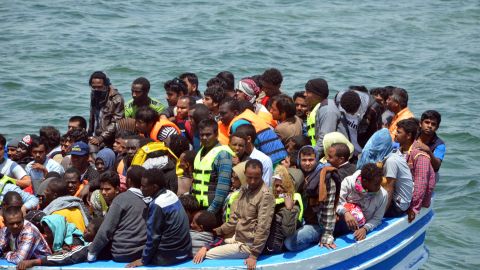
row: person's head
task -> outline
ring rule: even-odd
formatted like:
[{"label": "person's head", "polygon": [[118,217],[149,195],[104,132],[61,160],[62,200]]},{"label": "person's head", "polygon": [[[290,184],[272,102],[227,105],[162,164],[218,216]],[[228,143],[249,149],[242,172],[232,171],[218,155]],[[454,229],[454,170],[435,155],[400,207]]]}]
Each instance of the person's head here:
[{"label": "person's head", "polygon": [[391,91],[391,89],[390,88],[382,87],[376,87],[374,88],[373,88],[369,91],[370,95],[374,97],[375,101],[383,107],[387,106],[386,105],[386,102],[388,98]]},{"label": "person's head", "polygon": [[21,198],[20,194],[14,191],[9,191],[4,195],[2,203],[2,208],[5,209],[11,207],[22,207],[23,203],[22,196]]},{"label": "person's head", "polygon": [[305,91],[297,91],[299,92],[295,92],[293,96],[293,100],[295,104],[296,114],[299,118],[304,119],[306,119],[307,115],[307,114],[309,110],[306,98]]},{"label": "person's head", "polygon": [[373,163],[369,163],[365,165],[364,165],[362,169],[361,170],[361,179],[362,179],[361,183],[364,190],[368,193],[375,194],[380,190],[383,177],[383,170]]},{"label": "person's head", "polygon": [[103,217],[94,217],[89,223],[84,232],[84,233],[83,237],[86,242],[93,242],[94,239],[103,221]]},{"label": "person's head", "polygon": [[441,122],[441,117],[440,113],[434,110],[428,110],[421,114],[420,129],[421,127],[421,134],[425,134],[429,136],[433,136],[435,134],[439,127]]},{"label": "person's head", "polygon": [[277,198],[283,195],[287,195],[287,194],[293,197],[293,196],[295,192],[295,183],[293,179],[286,168],[282,165],[278,165],[275,169],[272,179],[273,181],[272,186],[272,190],[275,197]]},{"label": "person's head", "polygon": [[133,81],[131,88],[132,97],[134,101],[135,102],[147,100],[150,88],[150,83],[147,79],[143,77],[139,77]]},{"label": "person's head", "polygon": [[170,136],[167,146],[175,155],[176,157],[180,157],[181,154],[189,150],[189,142],[187,138],[181,135],[177,135],[175,134]]},{"label": "person's head", "polygon": [[[13,138],[15,139],[11,139],[7,144],[7,156],[14,161],[18,160],[17,159],[17,150],[19,142],[22,139],[20,138]],[[2,150],[4,147],[5,146],[2,146]],[[0,136],[4,137],[1,135],[0,135]]]},{"label": "person's head", "polygon": [[79,188],[81,184],[81,175],[79,171],[75,168],[73,167],[69,167],[65,172],[63,179],[67,185],[67,188],[69,195],[73,196],[77,193]]},{"label": "person's head", "polygon": [[393,88],[387,100],[386,104],[388,109],[394,113],[396,114],[397,113],[408,106],[408,94],[406,90],[402,88]]},{"label": "person's head", "polygon": [[68,196],[69,194],[67,184],[63,179],[59,178],[50,178],[51,180],[49,181],[47,186],[44,192],[45,200],[45,205],[47,205],[57,198],[64,196]]},{"label": "person's head", "polygon": [[152,197],[159,191],[165,188],[165,178],[164,174],[162,170],[157,168],[154,168],[150,169],[146,169],[142,177],[141,184],[141,188],[142,194],[146,197]]},{"label": "person's head", "polygon": [[86,143],[82,142],[75,142],[70,149],[71,160],[72,166],[78,170],[82,173],[88,168],[89,164],[89,147]]},{"label": "person's head", "polygon": [[86,130],[87,126],[87,122],[85,118],[81,116],[71,116],[68,122],[68,127],[67,131],[69,131],[72,129],[81,129]]},{"label": "person's head", "polygon": [[350,154],[350,150],[348,146],[346,144],[342,143],[333,143],[329,148],[327,154],[327,159],[328,161],[333,167],[338,168],[343,164],[349,160]]},{"label": "person's head", "polygon": [[188,91],[188,95],[193,96],[194,96],[197,94],[195,93],[198,89],[198,78],[196,74],[194,73],[188,73],[188,72],[180,75],[179,78],[181,80],[186,84]]},{"label": "person's head", "polygon": [[192,150],[189,150],[182,153],[179,158],[179,167],[184,170],[184,175],[188,175],[188,176],[192,175],[194,166],[194,161],[196,154],[196,152]]},{"label": "person's head", "polygon": [[164,87],[165,88],[167,97],[166,98],[169,106],[176,106],[179,97],[183,96],[188,94],[188,91],[187,86],[184,81],[177,78],[175,78],[166,82],[165,81]]},{"label": "person's head", "polygon": [[262,73],[260,81],[261,83],[261,89],[268,97],[272,97],[278,94],[280,94],[280,88],[283,80],[283,76],[279,70],[274,68],[270,68],[270,69],[265,70],[263,74]]},{"label": "person's head", "polygon": [[340,102],[341,107],[349,114],[353,115],[357,113],[358,109],[360,108],[361,102],[359,95],[354,91],[353,90],[349,90],[344,93],[341,97]]},{"label": "person's head", "polygon": [[308,145],[310,145],[310,141],[309,138],[303,135],[299,135],[288,138],[285,142],[285,148],[287,151],[289,153],[300,150],[303,146]]},{"label": "person's head", "polygon": [[45,145],[47,148],[47,152],[49,152],[60,144],[60,137],[61,135],[58,129],[52,126],[45,126],[40,128],[39,133],[40,138],[41,138],[45,141]]},{"label": "person's head", "polygon": [[235,82],[234,84],[235,79],[234,78],[234,74],[228,71],[222,71],[215,76],[225,82],[225,86],[224,89],[226,90],[226,94],[231,97],[234,95],[235,91],[234,92]]},{"label": "person's head", "polygon": [[180,119],[184,120],[188,119],[188,113],[190,109],[191,108],[196,104],[195,99],[191,96],[183,96],[178,99],[176,107],[177,109],[177,117]]},{"label": "person's head", "polygon": [[189,222],[192,223],[194,214],[202,209],[201,208],[201,207],[194,195],[190,194],[183,194],[179,196],[179,199],[189,219]]},{"label": "person's head", "polygon": [[238,82],[237,87],[235,90],[235,98],[238,100],[248,101],[253,104],[256,102],[256,99],[261,91],[254,80],[250,78],[244,78]]},{"label": "person's head", "polygon": [[217,77],[213,77],[207,81],[206,86],[207,88],[215,86],[222,87],[220,88],[226,89],[227,85],[225,81],[222,79]]},{"label": "person's head", "polygon": [[317,104],[321,102],[325,99],[328,98],[329,93],[329,89],[327,81],[321,78],[315,78],[317,79],[312,79],[308,81],[305,85],[305,94],[307,101],[310,110],[314,108]]},{"label": "person's head", "polygon": [[127,164],[130,164],[139,148],[140,148],[141,142],[140,142],[142,138],[140,136],[136,135],[131,135],[133,136],[129,136],[125,139],[126,143],[126,158]]},{"label": "person's head", "polygon": [[246,161],[243,161],[234,166],[233,166],[232,170],[231,185],[231,190],[234,191],[239,189],[242,185],[246,185],[245,169]]},{"label": "person's head", "polygon": [[295,104],[292,99],[288,95],[282,94],[273,97],[272,100],[271,106],[269,111],[270,111],[274,120],[283,121],[284,121],[288,119],[293,119],[293,118],[296,114]]},{"label": "person's head", "polygon": [[145,168],[141,166],[137,165],[131,165],[127,171],[127,185],[128,187],[139,188],[141,187],[141,181],[142,177],[145,172]]},{"label": "person's head", "polygon": [[95,166],[97,170],[100,174],[110,170],[113,170],[116,157],[114,151],[109,148],[104,148],[98,152],[95,161]]},{"label": "person's head", "polygon": [[100,71],[96,71],[91,74],[91,75],[89,79],[89,84],[92,90],[95,91],[107,91],[107,90],[110,85],[110,81],[109,79],[104,72]]},{"label": "person's head", "polygon": [[245,166],[245,170],[246,182],[247,185],[249,190],[256,190],[264,184],[262,177],[263,173],[263,166],[261,162],[259,160],[255,159],[251,159],[249,160],[248,160]]},{"label": "person's head", "polygon": [[230,137],[229,146],[238,158],[242,159],[245,153],[246,145],[248,139],[246,135],[243,133],[238,131],[230,135]]},{"label": "person's head", "polygon": [[[20,141],[18,145],[16,154],[17,156],[17,160],[20,160],[27,157],[31,156],[31,147],[33,140],[34,139],[39,137],[36,135],[26,135]],[[2,156],[3,155],[0,155],[0,160]],[[1,148],[0,151],[2,151]]]},{"label": "person's head", "polygon": [[3,211],[4,223],[10,233],[15,237],[19,235],[23,228],[24,224],[24,220],[23,213],[20,206],[15,206],[13,207],[9,207],[4,209]]},{"label": "person's head", "polygon": [[100,191],[108,206],[109,205],[110,205],[115,197],[119,194],[120,185],[120,181],[118,173],[111,171],[106,171],[100,175],[99,181],[100,183]]},{"label": "person's head", "polygon": [[405,119],[398,122],[397,125],[397,131],[395,137],[395,141],[399,143],[401,145],[410,145],[417,137],[417,135],[419,131],[419,123],[417,119],[413,118],[408,118],[410,119]]},{"label": "person's head", "polygon": [[31,155],[34,159],[34,162],[42,164],[46,161],[47,155],[47,144],[45,139],[41,137],[40,138],[32,140],[31,151]]},{"label": "person's head", "polygon": [[192,230],[199,232],[213,232],[213,228],[214,229],[218,226],[217,221],[215,214],[205,210],[202,210],[195,213],[192,219],[191,225],[190,226]]},{"label": "person's head", "polygon": [[241,125],[237,128],[236,133],[243,135],[246,139],[246,147],[245,147],[248,154],[253,150],[255,139],[256,141],[256,135],[257,137],[256,131],[253,125],[247,124],[243,124],[245,125]]},{"label": "person's head", "polygon": [[210,111],[215,112],[218,110],[220,102],[224,99],[225,95],[225,89],[219,86],[215,85],[214,86],[206,87],[208,88],[204,91],[203,104],[207,106]]},{"label": "person's head", "polygon": [[[159,117],[158,112],[153,109],[149,107],[142,107],[137,110],[137,111],[135,115],[135,124],[136,130],[142,134],[149,135],[152,129],[155,124],[159,119]],[[175,101],[175,105],[176,103],[178,101]]]},{"label": "person's head", "polygon": [[300,168],[304,173],[309,173],[313,171],[316,167],[318,163],[318,159],[317,154],[314,148],[310,146],[305,146],[299,150]]},{"label": "person's head", "polygon": [[220,104],[219,109],[219,113],[220,119],[224,125],[229,125],[233,118],[239,114],[239,107],[238,102],[236,99],[229,97],[231,98],[225,98]]},{"label": "person's head", "polygon": [[116,132],[115,137],[115,138],[112,149],[117,155],[121,155],[125,153],[126,149],[126,138],[129,136],[135,135],[135,133],[125,130],[120,130]]},{"label": "person's head", "polygon": [[204,119],[211,119],[212,117],[210,113],[210,111],[206,105],[196,103],[189,111],[189,120],[192,126],[195,130],[198,130],[198,124]]},{"label": "person's head", "polygon": [[218,142],[218,125],[216,121],[212,119],[206,119],[201,121],[198,125],[199,134],[201,145],[207,149],[209,149],[215,146]]}]

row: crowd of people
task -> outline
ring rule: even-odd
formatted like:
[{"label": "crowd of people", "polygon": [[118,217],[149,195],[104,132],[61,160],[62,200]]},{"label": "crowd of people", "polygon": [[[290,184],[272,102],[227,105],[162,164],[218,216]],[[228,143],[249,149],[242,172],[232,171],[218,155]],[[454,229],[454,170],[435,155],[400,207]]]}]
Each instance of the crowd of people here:
[{"label": "crowd of people", "polygon": [[199,264],[206,259],[243,258],[247,267],[253,270],[260,255],[302,250],[317,244],[322,248],[336,249],[335,237],[350,233],[360,242],[387,217],[407,216],[411,223],[423,207],[429,207],[441,164],[445,154],[445,143],[436,135],[442,116],[435,110],[424,111],[418,120],[408,108],[408,95],[406,89],[390,86],[368,89],[363,86],[351,86],[331,97],[327,81],[321,78],[310,79],[292,98],[281,89],[283,78],[279,70],[272,68],[235,82],[233,73],[223,71],[208,81],[202,96],[195,73],[186,73],[164,83],[167,104],[149,95],[151,83],[144,77],[136,78],[131,85],[132,99],[126,103],[104,72],[98,71],[91,74],[89,81],[91,99],[89,121],[81,116],[70,116],[67,132],[62,135],[54,126],[43,126],[38,133],[8,139],[0,134],[0,254],[21,270],[34,266],[55,266],[100,260],[112,260],[126,263],[126,267],[149,265],[170,265],[189,260]]}]

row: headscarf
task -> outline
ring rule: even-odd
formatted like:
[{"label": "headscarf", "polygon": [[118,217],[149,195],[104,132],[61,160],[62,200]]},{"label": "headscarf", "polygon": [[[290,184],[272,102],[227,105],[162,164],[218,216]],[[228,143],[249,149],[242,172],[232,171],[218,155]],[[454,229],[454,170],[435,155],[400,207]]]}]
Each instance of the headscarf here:
[{"label": "headscarf", "polygon": [[272,191],[275,197],[278,197],[278,194],[276,194],[276,190],[274,185],[275,181],[275,179],[280,179],[282,182],[282,186],[285,190],[285,193],[291,195],[293,199],[294,192],[295,193],[296,192],[295,183],[292,177],[289,173],[287,169],[282,165],[278,165],[275,169],[272,178]]},{"label": "headscarf", "polygon": [[260,92],[260,89],[256,84],[254,80],[246,78],[239,81],[236,89],[246,94],[249,98],[249,102],[253,104],[256,102],[256,99]]},{"label": "headscarf", "polygon": [[115,158],[115,153],[109,148],[104,148],[98,152],[97,155],[97,159],[101,159],[104,163],[105,167],[105,170],[110,170],[113,168],[116,157]]},{"label": "headscarf", "polygon": [[246,185],[245,167],[246,163],[245,161],[243,162],[241,162],[234,166],[232,169],[236,174],[240,181],[242,186]]},{"label": "headscarf", "polygon": [[354,147],[353,145],[342,133],[338,132],[332,132],[325,135],[323,141],[324,157],[319,161],[322,163],[327,163],[328,150],[331,146],[332,144],[339,143],[343,143],[347,145],[350,151],[350,155],[349,158],[351,158],[354,152]]},{"label": "headscarf", "polygon": [[391,137],[388,129],[382,128],[373,134],[367,142],[357,163],[357,169],[361,169],[365,164],[370,163],[375,163],[380,161],[384,159],[393,149]]},{"label": "headscarf", "polygon": [[52,232],[54,238],[52,248],[53,252],[61,251],[64,244],[69,245],[73,244],[74,235],[79,238],[84,242],[83,237],[83,233],[77,229],[75,225],[66,221],[65,217],[57,214],[51,214],[53,215],[48,215],[42,218],[41,222],[46,224]]}]

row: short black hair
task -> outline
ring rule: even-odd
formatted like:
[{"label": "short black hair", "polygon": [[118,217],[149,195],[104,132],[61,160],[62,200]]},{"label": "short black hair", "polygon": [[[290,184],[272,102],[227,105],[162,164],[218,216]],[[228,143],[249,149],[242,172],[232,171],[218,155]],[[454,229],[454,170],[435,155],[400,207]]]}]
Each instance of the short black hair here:
[{"label": "short black hair", "polygon": [[374,181],[375,185],[380,185],[382,181],[383,175],[383,170],[380,168],[374,163],[367,163],[362,167],[361,172],[362,181],[365,181],[369,182]]},{"label": "short black hair", "polygon": [[0,134],[0,146],[2,146],[2,148],[5,147],[6,143],[6,139],[3,134]]},{"label": "short black hair", "polygon": [[60,144],[60,139],[61,135],[58,129],[52,126],[44,126],[40,128],[39,133],[40,137],[45,139],[47,151],[48,152]]},{"label": "short black hair", "polygon": [[7,221],[7,217],[9,217],[20,214],[23,218],[23,213],[21,209],[21,206],[11,206],[13,207],[9,207],[3,210],[3,216]]},{"label": "short black hair", "polygon": [[206,84],[207,88],[210,87],[214,86],[218,86],[224,89],[228,88],[226,83],[223,79],[216,77],[212,77],[214,78],[209,79]]},{"label": "short black hair", "polygon": [[184,152],[189,150],[189,143],[188,139],[185,136],[174,134],[170,136],[170,138],[168,146],[173,153],[174,153],[176,157],[180,157],[180,155]]},{"label": "short black hair", "polygon": [[217,220],[215,214],[205,210],[203,210],[198,213],[198,218],[197,216],[196,223],[201,226],[202,226],[202,229],[206,232],[213,232],[213,228],[214,230],[218,225]]},{"label": "short black hair", "polygon": [[404,108],[408,106],[408,94],[406,90],[405,89],[396,87],[397,88],[393,88],[390,94],[390,97],[397,102],[398,102],[401,108]]},{"label": "short black hair", "polygon": [[142,86],[142,90],[148,93],[150,89],[150,84],[149,80],[144,77],[140,77],[136,79],[135,79],[132,84],[141,84]]},{"label": "short black hair", "polygon": [[242,124],[244,125],[240,125],[236,130],[235,133],[242,134],[243,134],[244,137],[250,137],[251,139],[252,144],[254,144],[255,140],[256,140],[257,134],[254,126],[250,124]]},{"label": "short black hair", "polygon": [[234,74],[228,71],[222,71],[216,75],[216,77],[222,79],[225,83],[226,85],[225,90],[229,91],[233,91],[235,86],[235,83]]},{"label": "short black hair", "polygon": [[335,143],[331,145],[335,150],[336,151],[335,153],[337,157],[343,157],[345,161],[348,161],[350,156],[350,150],[346,144],[344,143]]},{"label": "short black hair", "polygon": [[295,145],[295,147],[293,147],[297,150],[300,150],[303,146],[308,145],[312,144],[311,143],[310,139],[307,136],[303,135],[297,135],[287,139],[285,142],[286,144],[291,141],[293,141]]},{"label": "short black hair", "polygon": [[83,142],[88,143],[88,134],[86,130],[84,129],[75,128],[70,130],[64,135],[66,135],[66,139],[69,141],[76,142],[82,141]]},{"label": "short black hair", "polygon": [[195,105],[196,103],[196,101],[194,97],[190,96],[182,96],[177,99],[179,100],[186,100],[188,101],[189,109]]},{"label": "short black hair", "polygon": [[61,174],[55,171],[51,171],[46,174],[45,175],[45,179],[53,177],[60,178],[62,178]]},{"label": "short black hair", "polygon": [[305,91],[298,91],[294,93],[293,98],[294,101],[298,98],[306,99]]},{"label": "short black hair", "polygon": [[272,98],[272,105],[274,101],[275,103],[276,101],[276,106],[280,114],[285,113],[287,119],[294,117],[296,115],[296,111],[295,104],[292,98],[287,95],[283,94],[279,94],[281,95],[277,95]]},{"label": "short black hair", "polygon": [[4,205],[10,206],[15,202],[19,202],[23,204],[23,202],[22,198],[20,194],[14,191],[9,191],[4,195],[2,205],[6,206]]},{"label": "short black hair", "polygon": [[245,167],[245,172],[247,168],[260,168],[261,170],[262,176],[263,174],[263,164],[257,159],[251,159],[247,161]]},{"label": "short black hair", "polygon": [[47,143],[47,139],[44,137],[39,137],[35,136],[37,137],[31,137],[30,151],[34,148],[36,148],[40,146],[40,145],[44,145],[47,151],[47,153],[49,149]]},{"label": "short black hair", "polygon": [[164,83],[164,88],[166,91],[170,91],[174,92],[178,94],[182,93],[183,95],[187,95],[188,93],[188,89],[186,83],[178,78],[174,78],[174,79],[168,81]]},{"label": "short black hair", "polygon": [[[220,106],[225,105],[223,104],[228,104],[228,106],[231,111],[235,111],[239,112],[240,111],[239,102],[238,100],[232,97],[226,97],[220,102]],[[250,103],[249,101],[248,103]]]},{"label": "short black hair", "polygon": [[139,108],[135,115],[135,120],[139,120],[144,122],[147,123],[153,123],[158,121],[159,117],[159,116],[158,112],[153,109],[149,107],[143,107]]},{"label": "short black hair", "polygon": [[214,131],[218,133],[218,124],[215,120],[211,119],[204,119],[198,123],[198,130],[200,130],[209,127],[213,128]]},{"label": "short black hair", "polygon": [[348,113],[351,114],[355,114],[358,110],[361,104],[361,100],[359,96],[355,91],[351,90],[344,92],[342,96],[341,95],[340,103],[341,107]]},{"label": "short black hair", "polygon": [[237,131],[231,134],[230,135],[230,139],[231,141],[232,137],[237,137],[242,139],[246,141],[248,140],[248,138],[245,132],[239,132],[237,129]]},{"label": "short black hair", "polygon": [[73,116],[69,118],[69,122],[79,122],[81,128],[86,129],[87,127],[87,122],[85,118],[81,116]]},{"label": "short black hair", "polygon": [[179,77],[179,79],[184,80],[185,78],[192,84],[196,85],[198,89],[198,78],[196,74],[195,73],[185,72],[187,73],[182,73]]},{"label": "short black hair", "polygon": [[391,92],[391,90],[390,88],[382,87],[375,87],[377,88],[372,88],[370,91],[370,95],[374,96],[379,95],[380,95],[383,100],[386,101],[388,98]]},{"label": "short black hair", "polygon": [[59,178],[54,178],[49,181],[48,186],[51,192],[56,193],[58,197],[66,196],[69,195],[67,184],[63,179]]},{"label": "short black hair", "polygon": [[191,165],[195,164],[194,163],[194,161],[196,156],[196,152],[192,150],[187,150],[189,151],[184,152],[185,156],[185,160]]},{"label": "short black hair", "polygon": [[347,89],[352,90],[354,90],[365,93],[369,93],[368,89],[365,86],[361,85],[352,85]]},{"label": "short black hair", "polygon": [[71,167],[67,169],[64,174],[63,179],[65,179],[65,175],[70,174],[75,174],[77,179],[78,179],[79,183],[81,179],[81,174],[79,170],[73,167]]},{"label": "short black hair", "polygon": [[145,168],[141,166],[137,165],[131,165],[128,170],[127,173],[127,179],[130,179],[130,183],[131,183],[133,187],[139,188],[141,185],[141,181],[142,177],[145,172]]},{"label": "short black hair", "polygon": [[424,112],[423,112],[421,116],[421,122],[422,122],[427,119],[429,119],[436,120],[438,125],[439,126],[441,122],[441,115],[438,111],[434,110],[428,110]]},{"label": "short black hair", "polygon": [[299,150],[299,156],[301,159],[301,155],[313,155],[311,154],[315,155],[317,154],[314,149],[313,147],[304,147]]},{"label": "short black hair", "polygon": [[241,113],[248,109],[252,111],[255,111],[255,109],[254,105],[250,102],[246,100],[239,100],[237,101],[238,105],[238,112]]},{"label": "short black hair", "polygon": [[397,129],[402,128],[406,133],[411,135],[413,141],[414,140],[416,139],[420,129],[418,120],[414,118],[410,118],[408,119],[404,119],[398,122],[397,125]]},{"label": "short black hair", "polygon": [[120,186],[120,179],[118,173],[109,170],[107,171],[106,171],[99,176],[99,183],[107,183],[111,185],[111,186],[115,188],[119,188]]},{"label": "short black hair", "polygon": [[204,92],[204,96],[208,96],[212,98],[213,102],[218,103],[219,103],[224,99],[225,95],[225,90],[223,87],[216,85],[212,85],[214,86],[207,87],[207,88]]},{"label": "short black hair", "polygon": [[100,71],[96,71],[92,73],[89,79],[89,83],[90,87],[92,84],[92,80],[95,79],[99,79],[103,80],[104,86],[108,86],[110,85],[110,81],[106,74],[104,72]]},{"label": "short black hair", "polygon": [[204,119],[208,119],[211,118],[210,111],[206,105],[202,104],[195,104],[193,108],[190,108],[194,110],[192,117],[194,121],[197,125]]},{"label": "short black hair", "polygon": [[179,196],[179,199],[186,212],[193,214],[194,213],[202,209],[201,208],[201,207],[194,195],[190,194],[183,194]]},{"label": "short black hair", "polygon": [[158,168],[152,168],[145,170],[145,171],[142,177],[142,178],[147,180],[147,183],[151,185],[156,185],[161,189],[165,188],[166,186],[165,180],[165,176],[162,170]]},{"label": "short black hair", "polygon": [[276,86],[280,86],[283,81],[283,77],[281,73],[278,69],[274,68],[270,68],[270,69],[265,70],[263,74],[261,76],[261,80],[264,82],[266,82]]}]

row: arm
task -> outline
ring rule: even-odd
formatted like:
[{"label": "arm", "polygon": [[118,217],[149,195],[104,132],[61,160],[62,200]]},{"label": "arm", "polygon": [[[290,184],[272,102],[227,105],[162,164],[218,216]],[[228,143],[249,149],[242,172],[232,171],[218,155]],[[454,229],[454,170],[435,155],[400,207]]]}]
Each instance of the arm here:
[{"label": "arm", "polygon": [[[324,136],[328,133],[336,131],[337,123],[338,119],[340,116],[339,112],[334,110],[330,108],[330,104],[324,106],[319,109],[316,115],[315,130],[315,134],[317,142],[316,143],[316,147],[322,157],[324,155],[323,142]],[[328,101],[331,102],[333,101]]]},{"label": "arm", "polygon": [[119,223],[122,217],[123,209],[114,201],[110,207],[93,241],[89,247],[89,261],[95,261],[97,256],[108,244],[112,239],[113,234],[116,230]]},{"label": "arm", "polygon": [[330,182],[326,201],[320,204],[320,210],[317,214],[318,222],[324,229],[324,231],[321,237],[320,242],[322,244],[327,244],[325,245],[333,244],[334,240],[333,235],[336,219],[335,210],[335,203],[336,187],[335,182],[332,178],[328,181]]},{"label": "arm", "polygon": [[388,196],[387,203],[387,204],[386,208],[388,209],[392,203],[395,186],[396,178],[391,178],[387,177],[387,182],[385,186],[382,187],[387,191]]},{"label": "arm", "polygon": [[231,214],[229,219],[219,227],[215,229],[214,230],[217,236],[218,235],[225,235],[233,233],[235,231],[237,222],[238,222],[238,216],[237,212],[239,205],[240,198],[243,196],[243,191],[240,191],[240,194],[239,194],[237,199],[232,203],[231,209],[234,210]]},{"label": "arm", "polygon": [[38,206],[39,202],[38,198],[37,197],[22,190],[17,186],[13,185],[9,185],[5,186],[5,191],[14,191],[18,193],[21,197],[22,198],[23,206],[28,210],[32,210],[36,208]]},{"label": "arm", "polygon": [[354,176],[351,176],[346,178],[342,181],[341,186],[339,197],[338,206],[337,204],[336,212],[339,216],[343,216],[346,210],[345,211],[344,204],[346,203],[346,199],[349,192],[348,187],[349,181],[350,183],[350,178]]},{"label": "arm", "polygon": [[208,208],[208,211],[216,214],[221,210],[224,204],[225,199],[229,192],[231,184],[232,162],[232,157],[229,153],[225,151],[221,151],[217,156],[214,161],[213,168],[217,173],[218,177],[216,189],[214,198],[211,204]]},{"label": "arm", "polygon": [[143,265],[148,265],[151,261],[152,257],[153,257],[160,242],[162,237],[162,229],[164,221],[164,217],[161,208],[154,203],[152,203],[149,209],[149,213],[147,223],[147,240],[143,252],[142,257],[142,261]]},{"label": "arm", "polygon": [[298,205],[294,205],[292,209],[289,209],[291,210],[285,208],[282,212],[282,234],[286,237],[287,237],[294,234],[297,228],[297,222],[300,209]]},{"label": "arm", "polygon": [[437,172],[440,168],[445,151],[445,146],[446,145],[442,144],[436,147],[433,153],[428,146],[421,142],[417,140],[415,143],[418,149],[422,150],[423,151],[428,154],[430,158],[430,162],[435,172]]},{"label": "arm", "polygon": [[16,179],[16,184],[22,188],[25,188],[31,185],[31,179],[29,175],[27,173],[20,165],[16,164],[12,170],[12,174],[14,179]]},{"label": "arm", "polygon": [[78,246],[69,252],[62,254],[47,256],[40,259],[32,260],[32,266],[59,266],[70,265],[87,261],[87,257],[88,251],[89,246]]},{"label": "arm", "polygon": [[35,240],[35,238],[31,230],[25,230],[25,228],[19,236],[18,236],[21,240],[15,251],[10,251],[5,254],[5,259],[9,262],[16,264],[26,259],[29,259],[28,256],[32,248],[34,248]]},{"label": "arm", "polygon": [[388,198],[389,197],[385,196],[385,192],[382,187],[380,191],[381,192],[383,196],[380,200],[380,204],[376,209],[373,216],[370,220],[367,220],[365,225],[363,227],[366,231],[367,233],[371,231],[377,227],[381,222],[387,208]]},{"label": "arm", "polygon": [[252,245],[250,249],[250,258],[256,259],[260,255],[263,250],[269,235],[275,206],[275,200],[273,195],[269,192],[263,194],[263,198],[262,198],[258,207],[258,220],[257,225],[255,229],[254,235],[254,239]]}]

